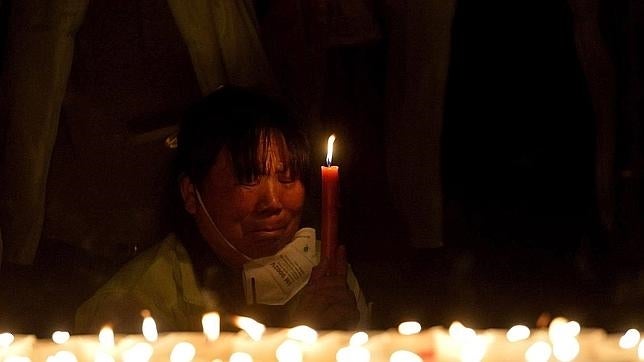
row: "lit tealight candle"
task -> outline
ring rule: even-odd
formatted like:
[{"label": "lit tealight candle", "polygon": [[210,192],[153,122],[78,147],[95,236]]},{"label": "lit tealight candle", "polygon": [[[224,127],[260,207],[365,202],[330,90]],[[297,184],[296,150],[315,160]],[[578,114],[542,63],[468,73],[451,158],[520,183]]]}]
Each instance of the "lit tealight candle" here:
[{"label": "lit tealight candle", "polygon": [[418,355],[412,352],[404,350],[399,350],[394,352],[393,352],[390,357],[390,362],[423,362],[423,359]]},{"label": "lit tealight candle", "polygon": [[247,353],[243,352],[234,352],[230,357],[229,362],[253,362],[253,359],[251,355]]},{"label": "lit tealight candle", "polygon": [[361,331],[354,333],[350,338],[349,345],[354,346],[361,346],[367,343],[369,339],[369,337],[367,333],[362,331]]},{"label": "lit tealight candle", "polygon": [[193,360],[196,354],[196,348],[191,343],[187,342],[181,342],[174,346],[170,355],[170,362],[189,362]]},{"label": "lit tealight candle", "polygon": [[287,333],[287,337],[293,340],[301,342],[307,344],[314,344],[318,337],[318,333],[312,328],[305,325],[300,325],[289,329]]},{"label": "lit tealight candle", "polygon": [[476,333],[473,329],[465,327],[461,322],[455,321],[450,326],[448,330],[450,336],[456,341],[461,343],[469,341],[472,338],[476,337]]},{"label": "lit tealight candle", "polygon": [[142,324],[142,333],[145,339],[149,342],[155,342],[158,338],[158,332],[155,320],[151,316],[149,310],[144,310],[140,313],[144,318]]},{"label": "lit tealight candle", "polygon": [[580,347],[579,343],[577,339],[573,337],[563,337],[553,342],[552,353],[559,361],[564,362],[569,362],[575,359],[578,355],[580,351]]},{"label": "lit tealight candle", "polygon": [[218,339],[220,335],[220,315],[216,312],[212,312],[203,315],[202,320],[203,331],[208,341],[213,341]]},{"label": "lit tealight candle", "polygon": [[109,349],[113,348],[115,344],[115,340],[114,333],[111,327],[109,326],[104,326],[100,331],[98,337],[99,343],[101,347],[105,349]]},{"label": "lit tealight candle", "polygon": [[635,347],[640,341],[640,332],[636,329],[630,329],[625,332],[625,334],[620,338],[619,342],[619,346],[623,349],[630,349]]},{"label": "lit tealight candle", "polygon": [[552,349],[549,343],[542,341],[538,341],[529,347],[525,353],[525,358],[527,362],[546,362],[549,360],[552,353]]},{"label": "lit tealight candle", "polygon": [[506,337],[509,342],[516,342],[528,339],[529,338],[531,333],[530,329],[526,326],[522,325],[515,325],[508,330],[506,334]]},{"label": "lit tealight candle", "polygon": [[14,335],[8,332],[3,332],[5,333],[0,333],[0,348],[7,348],[12,344],[15,339]]},{"label": "lit tealight candle", "polygon": [[303,353],[300,345],[296,341],[292,340],[287,340],[280,344],[276,351],[275,356],[279,362],[301,362],[303,359]]},{"label": "lit tealight candle", "polygon": [[421,323],[419,323],[415,321],[408,321],[406,322],[400,323],[398,327],[398,332],[403,335],[412,335],[420,333],[420,332],[422,328],[420,324]]},{"label": "lit tealight candle", "polygon": [[47,357],[46,362],[77,362],[77,358],[76,357],[72,352],[66,351],[60,351],[55,354],[55,355]]},{"label": "lit tealight candle", "polygon": [[66,331],[56,331],[52,333],[52,341],[57,344],[63,344],[70,340],[70,333]]},{"label": "lit tealight candle", "polygon": [[235,322],[238,327],[247,333],[248,336],[255,341],[260,341],[266,329],[264,325],[256,321],[251,318],[241,316],[235,317]]}]

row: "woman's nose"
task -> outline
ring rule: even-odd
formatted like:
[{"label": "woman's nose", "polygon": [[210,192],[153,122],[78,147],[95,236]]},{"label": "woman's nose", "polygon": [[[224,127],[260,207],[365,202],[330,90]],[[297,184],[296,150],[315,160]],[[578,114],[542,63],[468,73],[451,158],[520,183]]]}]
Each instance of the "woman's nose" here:
[{"label": "woman's nose", "polygon": [[261,189],[261,193],[259,201],[259,209],[261,212],[270,213],[278,212],[282,209],[281,196],[280,182],[276,178],[272,177],[267,177],[264,181]]}]

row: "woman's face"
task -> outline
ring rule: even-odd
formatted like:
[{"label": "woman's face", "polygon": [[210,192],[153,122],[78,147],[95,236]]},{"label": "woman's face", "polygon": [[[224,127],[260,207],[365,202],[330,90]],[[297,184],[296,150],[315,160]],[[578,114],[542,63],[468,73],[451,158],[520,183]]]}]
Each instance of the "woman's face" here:
[{"label": "woman's face", "polygon": [[[268,145],[260,145],[258,158],[266,161],[266,174],[258,176],[255,180],[241,182],[237,180],[231,156],[227,149],[222,150],[207,175],[200,190],[205,207],[223,236],[240,252],[252,258],[257,258],[273,255],[291,241],[299,227],[305,194],[304,186],[301,181],[290,176],[289,170],[284,168],[288,163],[286,157],[279,157],[287,153],[285,143],[281,135],[273,135],[267,139]],[[235,267],[240,267],[246,260],[226,244],[210,223],[202,209],[197,205],[194,215],[201,233],[213,249],[224,262]]]}]

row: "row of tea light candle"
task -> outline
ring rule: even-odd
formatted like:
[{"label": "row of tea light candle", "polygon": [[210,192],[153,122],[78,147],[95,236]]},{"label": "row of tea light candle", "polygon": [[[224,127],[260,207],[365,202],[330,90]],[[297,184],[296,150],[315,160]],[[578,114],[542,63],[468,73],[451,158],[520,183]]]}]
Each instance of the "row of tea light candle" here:
[{"label": "row of tea light candle", "polygon": [[434,327],[423,330],[418,322],[405,322],[400,324],[397,330],[358,332],[336,331],[317,331],[305,325],[287,329],[267,329],[260,323],[248,317],[235,317],[235,323],[240,329],[239,333],[220,332],[220,316],[215,312],[202,316],[203,332],[175,332],[160,334],[150,313],[144,315],[141,335],[115,335],[111,327],[105,326],[97,336],[87,335],[71,335],[64,331],[53,332],[51,340],[40,340],[31,335],[15,335],[0,332],[0,361],[7,362],[43,361],[50,362],[72,362],[79,361],[112,362],[120,361],[129,362],[161,361],[182,362],[198,361],[219,362],[242,362],[265,361],[292,362],[309,361],[368,362],[372,361],[409,362],[435,361],[439,362],[518,361],[537,362],[562,361],[592,361],[611,362],[644,361],[644,346],[638,330],[630,329],[622,335],[606,334],[602,329],[581,329],[579,323],[556,317],[546,329],[531,330],[525,326],[517,325],[508,330],[492,329],[477,331],[454,321],[449,328]]}]

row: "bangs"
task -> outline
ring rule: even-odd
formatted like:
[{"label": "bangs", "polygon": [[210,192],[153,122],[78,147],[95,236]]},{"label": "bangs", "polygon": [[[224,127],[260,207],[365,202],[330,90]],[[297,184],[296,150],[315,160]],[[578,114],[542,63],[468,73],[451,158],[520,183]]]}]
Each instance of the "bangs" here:
[{"label": "bangs", "polygon": [[250,183],[259,177],[273,172],[288,174],[292,180],[302,180],[307,173],[308,158],[307,145],[304,136],[287,129],[282,130],[275,128],[258,128],[232,141],[228,146],[233,162],[237,181],[241,183]]}]

